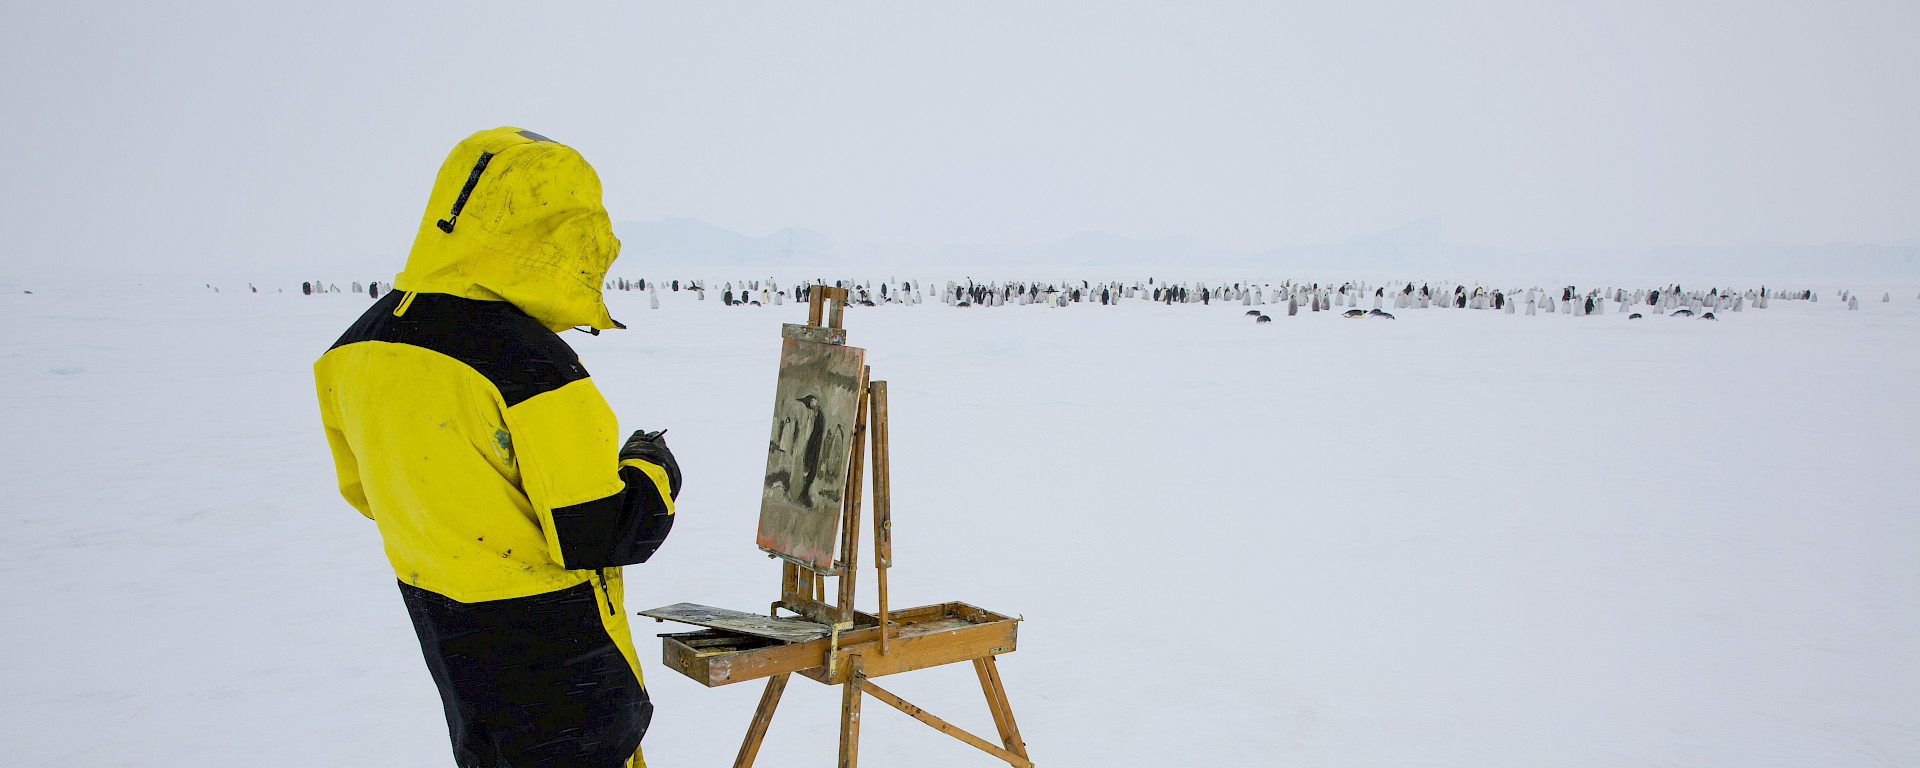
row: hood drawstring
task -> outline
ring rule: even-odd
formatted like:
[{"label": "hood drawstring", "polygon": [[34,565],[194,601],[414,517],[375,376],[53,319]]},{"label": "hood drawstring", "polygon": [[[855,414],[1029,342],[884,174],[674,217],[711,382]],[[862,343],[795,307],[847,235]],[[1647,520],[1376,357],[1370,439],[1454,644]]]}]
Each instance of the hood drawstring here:
[{"label": "hood drawstring", "polygon": [[417,294],[415,291],[410,290],[405,292],[403,298],[393,314],[396,317],[402,317],[408,309]]},{"label": "hood drawstring", "polygon": [[443,232],[451,234],[461,213],[480,177],[485,170],[494,154],[490,152],[483,152],[472,170],[468,179],[459,194],[451,210],[448,218],[437,221],[437,225]]}]

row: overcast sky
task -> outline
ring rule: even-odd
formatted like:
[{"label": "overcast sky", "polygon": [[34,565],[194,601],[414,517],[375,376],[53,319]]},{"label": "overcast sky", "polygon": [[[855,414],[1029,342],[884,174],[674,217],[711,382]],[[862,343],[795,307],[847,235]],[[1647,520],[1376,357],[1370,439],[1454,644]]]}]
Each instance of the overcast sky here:
[{"label": "overcast sky", "polygon": [[0,177],[0,244],[8,270],[51,264],[130,269],[158,265],[401,263],[436,169],[454,143],[475,130],[513,124],[576,146],[599,170],[616,221],[687,215],[756,236],[799,224],[847,243],[1031,243],[1092,231],[1146,238],[1185,236],[1230,251],[1329,242],[1429,219],[1451,240],[1542,253],[1745,242],[1911,244],[1920,241],[1920,2],[1001,3],[938,3],[257,3],[10,3],[0,33],[0,133],[12,155]]}]

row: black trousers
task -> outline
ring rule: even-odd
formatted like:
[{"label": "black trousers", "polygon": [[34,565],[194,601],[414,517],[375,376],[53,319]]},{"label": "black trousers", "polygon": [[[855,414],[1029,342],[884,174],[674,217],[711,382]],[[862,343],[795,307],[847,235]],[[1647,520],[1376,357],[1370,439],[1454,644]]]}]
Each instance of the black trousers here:
[{"label": "black trousers", "polygon": [[400,588],[430,671],[442,697],[456,764],[462,768],[617,768],[635,754],[653,711],[647,693],[603,625],[598,611],[606,610],[589,583],[541,595],[465,604],[401,582]]}]

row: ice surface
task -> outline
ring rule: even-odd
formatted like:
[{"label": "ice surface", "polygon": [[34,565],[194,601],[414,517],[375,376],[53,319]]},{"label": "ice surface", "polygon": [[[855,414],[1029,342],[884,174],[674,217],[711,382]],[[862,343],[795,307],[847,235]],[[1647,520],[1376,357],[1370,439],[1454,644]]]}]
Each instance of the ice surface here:
[{"label": "ice surface", "polygon": [[[1255,326],[1239,303],[954,309],[929,298],[922,306],[848,310],[850,335],[891,390],[896,607],[958,599],[1028,619],[1001,669],[1035,761],[1044,766],[1175,765],[1420,766],[1827,766],[1920,764],[1920,316],[1912,299],[1865,303],[1779,301],[1710,322],[1692,319],[1403,308],[1390,324],[1308,312]],[[38,291],[0,295],[6,423],[0,605],[0,761],[10,765],[423,766],[449,764],[443,717],[373,527],[336,496],[308,366],[367,305],[363,294]],[[779,569],[752,546],[781,322],[801,322],[804,304],[737,309],[663,290],[655,312],[642,292],[611,293],[613,311],[632,331],[568,335],[628,429],[667,427],[688,479],[674,536],[650,563],[629,570],[629,610],[686,601],[751,610],[773,599]],[[653,632],[685,629],[638,620],[636,638],[658,712],[645,744],[655,766],[728,765],[761,689],[755,683],[708,690],[660,666]],[[833,760],[838,691],[796,679],[774,720],[760,766],[823,765]],[[866,765],[988,766],[992,759],[877,705],[862,727]],[[973,671],[964,665],[887,678],[885,687],[976,734],[993,732]]]}]

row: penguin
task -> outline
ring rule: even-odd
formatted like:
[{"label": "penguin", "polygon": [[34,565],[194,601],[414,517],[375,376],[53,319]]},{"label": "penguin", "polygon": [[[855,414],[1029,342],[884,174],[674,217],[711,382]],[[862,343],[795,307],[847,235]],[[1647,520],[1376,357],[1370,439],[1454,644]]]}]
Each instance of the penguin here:
[{"label": "penguin", "polygon": [[1367,317],[1381,318],[1390,320],[1395,319],[1393,314],[1378,309],[1374,309],[1366,313]]},{"label": "penguin", "polygon": [[1243,314],[1249,317],[1257,317],[1262,316],[1262,313],[1258,310],[1250,310]]},{"label": "penguin", "polygon": [[1261,313],[1255,320],[1255,324],[1271,324],[1271,318]]},{"label": "penguin", "polygon": [[1365,317],[1367,313],[1367,310],[1355,309],[1351,309],[1343,313],[1343,317],[1348,318],[1358,318]]},{"label": "penguin", "polygon": [[1635,312],[1630,314],[1628,319],[1631,320],[1643,319],[1643,316],[1639,313]]},{"label": "penguin", "polygon": [[1701,315],[1701,319],[1708,320],[1717,320],[1713,312],[1709,311]]},{"label": "penguin", "polygon": [[1694,313],[1689,309],[1685,308],[1681,308],[1670,314],[1670,316],[1677,317],[1683,317],[1692,316]]}]

